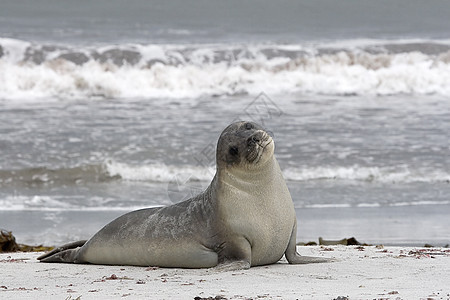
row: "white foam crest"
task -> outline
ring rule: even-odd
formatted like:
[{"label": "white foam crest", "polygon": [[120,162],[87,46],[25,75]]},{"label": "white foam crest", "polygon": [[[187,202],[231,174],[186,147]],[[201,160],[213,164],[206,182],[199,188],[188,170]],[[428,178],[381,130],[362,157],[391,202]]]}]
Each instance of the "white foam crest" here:
[{"label": "white foam crest", "polygon": [[158,164],[134,166],[119,162],[109,161],[105,163],[106,170],[110,176],[120,176],[123,180],[134,181],[170,182],[176,181],[181,174],[190,174],[190,180],[205,181],[211,181],[214,175],[214,171],[204,167],[186,166],[173,166],[162,164]]},{"label": "white foam crest", "polygon": [[283,172],[286,180],[298,181],[321,180],[349,180],[356,181],[379,182],[391,183],[396,182],[400,183],[421,182],[431,183],[434,182],[450,182],[450,174],[440,170],[411,170],[407,167],[403,166],[393,167],[363,167],[359,166],[343,167],[324,167],[302,168],[288,168]]},{"label": "white foam crest", "polygon": [[333,208],[348,208],[352,207],[351,204],[309,204],[311,205],[306,205],[303,207],[308,208],[322,209]]},{"label": "white foam crest", "polygon": [[0,211],[44,211],[48,212],[71,211],[84,211],[88,212],[93,211],[130,211],[144,208],[159,207],[163,205],[144,206],[128,205],[121,206],[119,205],[105,205],[98,202],[102,201],[94,201],[90,204],[80,201],[73,203],[68,203],[75,197],[71,196],[60,196],[56,199],[50,196],[45,196],[37,195],[31,196],[15,195],[13,196],[7,196],[4,198],[0,199]]},{"label": "white foam crest", "polygon": [[390,204],[390,206],[400,207],[403,206],[416,206],[435,205],[446,205],[450,204],[450,200],[448,201],[419,201],[403,202],[399,202]]},{"label": "white foam crest", "polygon": [[[78,51],[86,54],[87,62],[76,63],[58,56],[68,49],[55,50],[48,54],[43,62],[21,61],[29,43],[19,41],[0,39],[5,54],[0,59],[0,99],[85,98],[192,98],[215,95],[231,95],[243,93],[258,94],[262,91],[273,94],[296,92],[345,95],[350,94],[435,94],[450,95],[450,51],[434,55],[417,52],[391,53],[380,51],[376,53],[359,49],[335,50],[328,54],[320,53],[315,48],[303,48],[299,46],[258,46],[242,48],[211,46],[191,49],[187,46],[134,45],[110,46],[94,49],[103,59],[95,59],[86,48]],[[122,61],[125,49],[137,55],[133,64]],[[110,54],[121,63],[108,60],[105,53],[112,50],[117,50],[119,54]]]},{"label": "white foam crest", "polygon": [[9,196],[4,199],[0,199],[0,204],[1,210],[8,210],[12,211],[19,210],[31,210],[29,211],[37,210],[41,211],[42,210],[68,210],[77,208],[68,203],[56,200],[49,196],[41,196],[37,195],[29,197],[29,196],[16,196]]},{"label": "white foam crest", "polygon": [[336,54],[313,57],[305,61],[299,62],[299,67],[291,73],[299,90],[316,93],[333,94],[376,94],[380,95],[395,94],[430,94],[434,93],[446,95],[450,93],[450,64],[443,61],[436,61],[429,56],[419,53],[383,54],[373,54],[363,53],[357,55],[345,52],[341,52]]},{"label": "white foam crest", "polygon": [[[394,183],[427,182],[425,183],[440,182],[450,182],[450,174],[444,171],[440,170],[411,169],[406,166],[380,167],[364,167],[355,165],[353,166],[315,167],[305,168],[296,168],[290,167],[283,170],[285,180],[296,181],[325,180],[343,180]],[[135,181],[170,182],[176,181],[179,176],[184,176],[189,175],[190,180],[194,180],[208,182],[212,180],[215,170],[197,166],[183,165],[185,166],[177,166],[161,164],[139,165],[135,166],[123,163],[108,160],[105,164],[105,169],[109,176],[120,176],[122,180]]]},{"label": "white foam crest", "polygon": [[361,203],[357,204],[343,203],[324,203],[306,204],[302,206],[297,205],[296,208],[324,209],[332,209],[341,208],[343,209],[354,208],[375,209],[385,207],[392,207],[415,206],[427,206],[446,205],[450,204],[450,201],[411,201],[409,202],[385,203]]},{"label": "white foam crest", "polygon": [[[0,61],[0,83],[0,98],[6,99],[55,98],[70,98],[74,99],[87,97],[92,98],[98,97],[107,98],[194,98],[204,95],[217,95],[234,94],[238,92],[246,92],[256,93],[259,89],[256,84],[245,84],[251,80],[245,78],[246,72],[239,67],[228,68],[222,65],[200,67],[191,65],[181,67],[159,64],[154,65],[151,69],[142,69],[130,67],[118,67],[113,65],[101,64],[91,61],[81,66],[65,61],[56,61],[39,65],[18,65]],[[275,90],[273,85],[268,91]]]},{"label": "white foam crest", "polygon": [[4,56],[3,60],[7,58],[10,61],[8,62],[17,63],[23,60],[26,49],[31,46],[31,43],[25,41],[8,38],[0,38],[0,45],[2,49]]}]

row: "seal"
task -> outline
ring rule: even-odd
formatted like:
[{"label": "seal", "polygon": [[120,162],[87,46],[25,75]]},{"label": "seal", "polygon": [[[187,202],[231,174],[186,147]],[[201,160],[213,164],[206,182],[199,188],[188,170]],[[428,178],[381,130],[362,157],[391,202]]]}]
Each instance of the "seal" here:
[{"label": "seal", "polygon": [[185,201],[166,207],[144,209],[127,213],[108,224],[87,241],[75,242],[58,248],[37,258],[42,262],[88,263],[95,264],[149,266],[188,268],[201,268],[246,269],[250,267],[277,263],[284,255],[290,264],[299,264],[331,261],[323,258],[300,256],[296,250],[297,221],[292,199],[274,154],[275,145],[271,136],[260,126],[254,123],[241,121],[229,125],[221,134],[218,141],[216,153],[216,174],[207,189],[202,193]]}]

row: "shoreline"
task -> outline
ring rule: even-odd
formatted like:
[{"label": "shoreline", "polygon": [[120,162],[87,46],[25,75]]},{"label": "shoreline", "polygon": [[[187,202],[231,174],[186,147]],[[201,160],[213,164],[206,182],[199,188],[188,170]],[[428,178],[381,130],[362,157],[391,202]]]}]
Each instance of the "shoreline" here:
[{"label": "shoreline", "polygon": [[0,253],[0,298],[21,299],[93,299],[97,298],[162,299],[187,299],[217,297],[216,299],[391,299],[450,299],[450,248],[440,248],[364,246],[340,246],[298,246],[297,250],[302,255],[336,258],[337,262],[305,265],[289,265],[284,258],[276,264],[229,272],[218,272],[213,269],[176,269],[145,267],[39,263],[36,259],[41,253],[35,252]]},{"label": "shoreline", "polygon": [[[360,208],[323,208],[319,209],[297,208],[296,212],[298,225],[297,240],[306,243],[311,241],[318,242],[318,236],[328,240],[337,240],[347,237],[356,237],[359,242],[374,245],[409,247],[423,247],[426,243],[438,247],[444,247],[450,243],[450,236],[448,230],[450,223],[450,205],[427,206]],[[34,245],[40,244],[57,246],[78,240],[88,239],[104,226],[116,218],[133,209],[126,209],[122,211],[60,211],[56,212],[34,211],[0,211],[1,228],[12,231],[19,243]],[[78,224],[83,224],[82,228]]]}]

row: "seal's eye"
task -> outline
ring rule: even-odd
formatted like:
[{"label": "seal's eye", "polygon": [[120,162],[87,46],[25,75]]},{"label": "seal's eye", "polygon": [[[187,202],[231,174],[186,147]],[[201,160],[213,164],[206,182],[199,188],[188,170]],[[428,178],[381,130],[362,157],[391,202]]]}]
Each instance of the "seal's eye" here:
[{"label": "seal's eye", "polygon": [[249,130],[253,128],[253,125],[250,123],[246,123],[245,125],[245,129]]},{"label": "seal's eye", "polygon": [[233,156],[239,155],[238,154],[238,148],[235,146],[231,146],[229,149],[229,153]]}]

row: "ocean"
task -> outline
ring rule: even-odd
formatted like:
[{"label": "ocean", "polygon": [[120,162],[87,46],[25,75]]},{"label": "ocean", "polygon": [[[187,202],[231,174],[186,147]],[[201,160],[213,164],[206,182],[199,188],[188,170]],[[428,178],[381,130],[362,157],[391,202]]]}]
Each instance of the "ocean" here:
[{"label": "ocean", "polygon": [[89,237],[114,218],[134,209],[172,204],[191,197],[207,187],[215,172],[215,146],[221,131],[234,120],[247,120],[260,123],[273,134],[276,146],[275,152],[290,190],[297,212],[299,241],[335,240],[354,236],[361,242],[390,245],[450,244],[450,56],[450,5],[449,1],[382,0],[378,1],[334,0],[160,1],[132,0],[61,1],[47,0],[0,1],[0,228],[12,231],[20,243],[55,245]]}]

